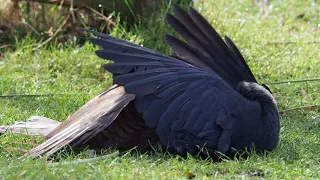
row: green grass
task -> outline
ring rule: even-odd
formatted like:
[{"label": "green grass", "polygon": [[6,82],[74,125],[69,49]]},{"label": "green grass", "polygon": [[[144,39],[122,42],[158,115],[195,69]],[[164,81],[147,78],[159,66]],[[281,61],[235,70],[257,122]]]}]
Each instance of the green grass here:
[{"label": "green grass", "polygon": [[[221,163],[213,163],[209,161],[203,161],[190,157],[186,161],[166,154],[154,152],[147,154],[135,151],[116,157],[101,161],[70,166],[48,167],[46,161],[42,159],[30,160],[20,160],[16,158],[20,155],[15,148],[29,149],[33,147],[30,143],[41,143],[44,139],[9,134],[0,136],[0,176],[6,179],[59,179],[63,178],[80,179],[186,179],[194,177],[198,179],[258,179],[263,177],[269,179],[320,179],[320,108],[310,110],[297,110],[286,113],[281,116],[281,141],[277,148],[267,155],[258,155],[254,154],[247,159],[233,160],[227,160]],[[320,66],[319,43],[307,43],[320,40],[320,5],[318,1],[271,1],[270,6],[262,6],[254,5],[248,0],[237,1],[208,0],[202,5],[196,5],[221,35],[227,35],[232,38],[241,50],[249,65],[259,82],[273,82],[300,79],[319,78]],[[33,52],[31,44],[38,43],[31,39],[20,37],[15,52],[6,52],[4,58],[0,60],[0,94],[4,95],[15,94],[53,94],[48,97],[26,97],[0,98],[0,124],[10,124],[18,120],[24,120],[33,115],[39,115],[44,116],[62,121],[93,97],[107,88],[111,83],[111,77],[101,69],[101,65],[105,62],[94,55],[95,47],[88,43],[81,47],[76,47],[69,43],[58,49],[50,45]],[[138,43],[155,50],[168,54],[170,50],[163,41],[163,34],[172,32],[164,22],[166,9],[134,26],[127,32],[119,25],[113,30],[112,35]],[[280,110],[309,105],[320,105],[320,82],[302,82],[304,83],[269,85],[277,100]],[[63,161],[86,157],[84,153],[77,155],[73,153],[62,152],[57,158]]]}]

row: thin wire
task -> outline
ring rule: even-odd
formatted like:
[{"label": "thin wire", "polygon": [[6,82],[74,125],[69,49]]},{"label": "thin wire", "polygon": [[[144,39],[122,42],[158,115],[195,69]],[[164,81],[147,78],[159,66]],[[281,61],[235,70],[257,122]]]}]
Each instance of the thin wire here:
[{"label": "thin wire", "polygon": [[7,98],[22,97],[31,97],[29,98],[36,97],[43,97],[58,96],[63,96],[76,95],[72,93],[73,94],[16,94],[4,95],[0,95],[0,98]]},{"label": "thin wire", "polygon": [[316,78],[312,79],[308,79],[294,80],[286,81],[272,82],[267,82],[262,84],[268,84],[266,85],[270,84],[268,85],[275,84],[287,84],[294,83],[307,82],[320,81],[320,78]]}]

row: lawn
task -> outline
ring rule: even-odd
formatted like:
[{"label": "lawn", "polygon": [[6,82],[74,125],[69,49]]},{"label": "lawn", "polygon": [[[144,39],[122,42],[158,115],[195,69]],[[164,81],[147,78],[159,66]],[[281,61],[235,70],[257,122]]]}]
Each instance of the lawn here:
[{"label": "lawn", "polygon": [[[281,1],[275,0],[268,5],[253,4],[251,0],[232,1],[216,0],[207,0],[202,4],[195,5],[221,35],[231,37],[241,50],[251,69],[260,83],[267,83],[278,101],[279,110],[283,111],[298,107],[318,105],[314,108],[303,108],[287,111],[281,114],[281,140],[276,150],[264,155],[252,154],[248,159],[228,160],[218,163],[189,157],[185,160],[160,152],[142,153],[135,150],[102,160],[91,163],[83,163],[75,165],[68,165],[48,166],[46,159],[17,159],[21,154],[21,149],[29,149],[44,140],[40,137],[36,138],[20,135],[8,134],[0,136],[0,178],[9,179],[142,179],[255,179],[263,178],[270,179],[320,179],[320,81],[305,81],[294,83],[271,84],[274,82],[320,78],[320,1],[302,0]],[[36,50],[32,50],[37,41],[27,37],[17,37],[16,51],[6,51],[4,58],[0,59],[0,95],[36,94],[45,96],[16,96],[4,98],[0,97],[0,124],[10,124],[16,121],[28,119],[31,115],[37,115],[63,121],[89,100],[110,86],[112,77],[100,67],[105,62],[93,53],[98,48],[89,43],[79,47],[71,41],[59,48],[51,44]],[[126,32],[121,25],[117,25],[112,31],[112,35],[140,44],[144,46],[167,54],[171,53],[163,39],[163,34],[173,32],[165,23],[165,13],[172,10],[169,8],[153,14],[148,20],[143,20]],[[56,158],[63,162],[86,157],[86,153],[60,152]]]}]

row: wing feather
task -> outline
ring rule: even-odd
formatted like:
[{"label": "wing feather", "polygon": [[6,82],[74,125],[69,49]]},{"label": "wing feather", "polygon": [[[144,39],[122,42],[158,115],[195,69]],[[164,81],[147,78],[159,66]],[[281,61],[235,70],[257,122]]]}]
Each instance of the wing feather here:
[{"label": "wing feather", "polygon": [[[115,75],[114,81],[124,87],[127,92],[136,95],[136,108],[142,115],[145,122],[148,127],[156,129],[156,132],[160,139],[161,143],[177,150],[181,148],[176,145],[182,142],[189,143],[193,137],[196,142],[200,142],[199,146],[208,142],[209,148],[217,147],[221,139],[230,139],[231,135],[228,137],[220,137],[221,131],[228,130],[229,126],[224,126],[225,124],[232,125],[235,119],[233,117],[224,115],[226,110],[230,113],[238,110],[230,105],[237,101],[239,103],[245,103],[244,98],[218,76],[214,73],[208,72],[176,58],[157,54],[139,54],[123,52],[122,50],[109,50],[104,48],[97,53],[101,58],[113,60],[114,64],[113,69],[108,66],[104,66],[110,73],[121,72],[116,69],[120,69],[124,66],[129,67],[130,71],[126,71]],[[220,118],[229,123],[222,123],[221,125],[216,122]],[[149,65],[157,65],[150,68],[146,67]],[[204,128],[209,124],[211,128]],[[103,44],[102,47],[108,47]],[[138,68],[141,66],[147,68]],[[206,134],[202,131],[205,129]]]},{"label": "wing feather", "polygon": [[107,127],[113,122],[124,107],[135,98],[135,95],[126,93],[123,87],[115,85],[107,91],[97,96],[91,100],[81,108],[77,112],[62,123],[56,128],[47,136],[47,140],[40,145],[30,151],[26,156],[36,157],[44,155],[49,156],[69,144],[72,146],[80,145],[85,143]]},{"label": "wing feather", "polygon": [[[175,17],[171,15],[167,14],[167,20],[170,26],[186,40],[187,46],[177,39],[168,41],[167,42],[172,48],[179,58],[187,60],[185,61],[190,61],[189,59],[195,56],[191,56],[188,54],[202,54],[204,58],[198,58],[203,63],[210,67],[211,70],[215,72],[229,84],[234,87],[241,81],[257,82],[256,81],[251,71],[247,65],[243,57],[238,49],[230,39],[226,37],[226,44],[223,40],[210,24],[193,8],[190,7],[187,14],[183,9],[176,5],[174,7]],[[194,63],[194,65],[208,71],[199,61],[198,63]]]}]

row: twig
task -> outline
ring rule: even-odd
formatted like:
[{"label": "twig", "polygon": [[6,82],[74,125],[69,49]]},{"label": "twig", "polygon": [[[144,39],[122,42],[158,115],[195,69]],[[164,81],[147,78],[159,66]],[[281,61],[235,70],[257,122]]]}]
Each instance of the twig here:
[{"label": "twig", "polygon": [[0,95],[0,98],[6,98],[21,97],[46,97],[59,95],[60,96],[75,95],[73,94],[13,94],[9,95]]},{"label": "twig", "polygon": [[[33,27],[23,19],[20,23],[25,25],[29,27],[29,29],[30,27],[32,31],[33,30],[37,35],[41,36],[41,34]],[[43,9],[44,9],[44,8],[43,7]]]},{"label": "twig", "polygon": [[53,35],[46,40],[40,44],[35,48],[33,50],[39,49],[41,47],[52,40],[62,29],[63,27],[67,22],[70,17],[70,13],[68,13],[68,14],[62,23]]},{"label": "twig", "polygon": [[73,23],[77,22],[76,21],[74,13],[74,0],[71,0],[70,9],[69,9],[73,19]]},{"label": "twig", "polygon": [[262,84],[270,84],[268,85],[273,84],[285,84],[296,83],[305,82],[320,81],[320,78],[316,78],[312,79],[306,79],[296,80],[286,81],[272,82],[267,82]]},{"label": "twig", "polygon": [[106,21],[110,24],[112,25],[116,25],[115,24],[111,19],[112,16],[109,16],[107,17],[96,10],[88,6],[84,6],[93,12],[99,15],[100,16]]},{"label": "twig", "polygon": [[58,10],[59,9],[60,10],[64,4],[64,0],[61,0],[60,3]]},{"label": "twig", "polygon": [[283,114],[290,111],[299,110],[306,109],[310,110],[314,110],[319,107],[320,107],[320,105],[308,105],[310,106],[305,106],[292,108],[284,110],[279,112],[281,114]]},{"label": "twig", "polygon": [[60,162],[52,163],[48,163],[48,167],[52,167],[69,165],[75,165],[84,163],[88,163],[97,161],[106,159],[117,156],[119,155],[119,151],[116,151],[116,152],[102,156],[97,157],[93,158],[83,159],[77,160],[66,162]]}]

